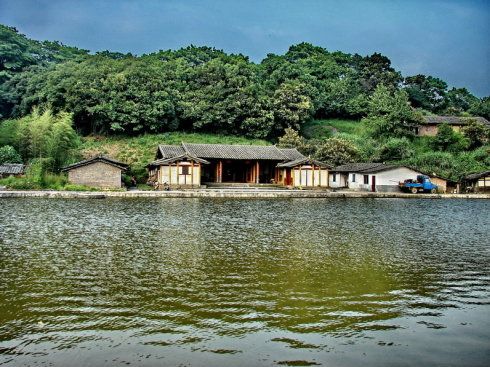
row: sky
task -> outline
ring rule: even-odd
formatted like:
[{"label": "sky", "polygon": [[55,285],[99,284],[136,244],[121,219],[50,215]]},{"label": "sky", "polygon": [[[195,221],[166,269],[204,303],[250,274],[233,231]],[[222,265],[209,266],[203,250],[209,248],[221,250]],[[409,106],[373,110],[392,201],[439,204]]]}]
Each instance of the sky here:
[{"label": "sky", "polygon": [[109,50],[139,54],[168,49],[177,49],[191,44],[211,46],[229,52],[246,54],[252,61],[259,62],[269,53],[284,54],[292,43],[309,42],[329,50],[366,55],[379,52],[389,57],[394,67],[405,75],[425,74],[441,78],[451,86],[466,87],[473,93],[481,97],[490,95],[490,0],[436,0],[215,0],[0,0],[0,23],[15,27],[30,38],[41,40],[57,40],[69,45],[94,51]]}]

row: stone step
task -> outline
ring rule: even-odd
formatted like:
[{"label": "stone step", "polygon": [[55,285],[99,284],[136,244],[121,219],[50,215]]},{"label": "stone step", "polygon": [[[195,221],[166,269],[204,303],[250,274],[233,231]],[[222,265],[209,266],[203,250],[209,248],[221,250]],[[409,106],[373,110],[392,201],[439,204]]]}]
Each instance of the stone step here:
[{"label": "stone step", "polygon": [[207,182],[202,184],[205,185],[207,189],[277,189],[281,190],[288,188],[282,185],[272,184],[265,184],[243,183],[219,183]]}]

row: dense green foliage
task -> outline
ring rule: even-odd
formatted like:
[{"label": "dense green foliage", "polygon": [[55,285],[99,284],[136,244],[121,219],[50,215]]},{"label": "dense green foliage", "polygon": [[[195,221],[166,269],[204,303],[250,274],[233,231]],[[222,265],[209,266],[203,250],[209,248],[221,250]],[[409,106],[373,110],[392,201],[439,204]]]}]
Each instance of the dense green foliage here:
[{"label": "dense green foliage", "polygon": [[[361,118],[372,114],[373,108],[385,108],[372,104],[386,93],[396,96],[394,109],[408,99],[415,106],[434,112],[449,110],[455,113],[482,110],[484,102],[473,96],[465,88],[448,91],[446,83],[434,77],[420,75],[404,78],[393,67],[387,57],[377,53],[366,57],[327,50],[307,43],[294,44],[284,55],[269,54],[260,64],[250,62],[246,56],[229,54],[209,47],[189,47],[175,51],[167,50],[140,56],[107,51],[89,55],[87,51],[65,46],[58,43],[33,41],[20,34],[13,28],[1,26],[0,38],[3,42],[0,51],[0,113],[5,117],[17,117],[29,114],[34,106],[49,106],[54,112],[67,111],[73,114],[75,128],[83,134],[128,134],[155,133],[179,130],[245,135],[251,137],[274,139],[286,128],[291,127],[297,130],[313,118]],[[387,119],[405,118],[403,110],[398,115],[392,114]],[[388,120],[385,126],[380,128],[389,133],[393,127]],[[407,94],[398,91],[402,87]]]},{"label": "dense green foliage", "polygon": [[411,108],[408,102],[408,96],[406,92],[402,90],[395,91],[393,92],[384,85],[379,85],[369,99],[368,106],[368,115],[364,120],[370,131],[371,136],[378,138],[384,138],[395,137],[399,138],[412,136],[414,131],[414,126],[422,122],[421,116]]},{"label": "dense green foliage", "polygon": [[15,150],[15,148],[9,145],[5,145],[5,146],[0,147],[0,165],[6,163],[22,163],[22,158],[19,153]]},{"label": "dense green foliage", "polygon": [[490,142],[490,127],[484,125],[480,123],[474,122],[476,121],[471,121],[467,126],[463,127],[462,132],[466,138],[470,149],[474,149],[484,145]]},{"label": "dense green foliage", "polygon": [[447,124],[441,124],[438,128],[438,132],[431,142],[433,149],[437,151],[445,151],[458,152],[463,150],[468,146],[467,142],[464,137],[460,134],[456,132]]},{"label": "dense green foliage", "polygon": [[[414,137],[414,127],[421,122],[423,114],[476,115],[490,118],[490,97],[479,99],[464,88],[448,88],[447,83],[435,77],[422,75],[404,77],[392,67],[389,58],[378,53],[367,56],[334,52],[306,43],[294,45],[283,55],[270,54],[259,63],[253,63],[246,56],[230,54],[208,47],[191,46],[178,50],[161,51],[139,56],[107,51],[92,53],[55,42],[30,40],[13,28],[0,25],[0,119],[0,143],[2,159],[30,161],[42,169],[30,174],[28,181],[42,188],[57,180],[48,176],[70,161],[97,153],[105,153],[132,164],[132,173],[144,182],[146,165],[153,159],[156,146],[161,143],[173,144],[183,141],[208,143],[249,143],[262,144],[279,141],[279,146],[294,146],[305,154],[336,164],[357,161],[376,161],[408,164],[425,171],[456,178],[490,167],[488,156],[489,131],[487,127],[474,123],[457,133],[444,126],[435,138]],[[52,183],[53,186],[66,187],[65,183]],[[86,136],[80,146],[80,135]]]},{"label": "dense green foliage", "polygon": [[18,32],[15,28],[5,26],[0,24],[0,118],[10,116],[12,106],[12,97],[13,89],[8,86],[8,82],[15,76],[26,75],[25,72],[30,71],[40,73],[49,65],[63,62],[69,60],[80,60],[88,56],[88,51],[72,47],[66,46],[58,42],[45,41],[41,42],[29,39]]}]

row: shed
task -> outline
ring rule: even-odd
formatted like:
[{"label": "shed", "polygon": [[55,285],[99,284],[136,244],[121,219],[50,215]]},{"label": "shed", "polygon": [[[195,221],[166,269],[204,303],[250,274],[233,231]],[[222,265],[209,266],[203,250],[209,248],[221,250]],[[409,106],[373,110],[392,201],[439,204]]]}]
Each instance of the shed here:
[{"label": "shed", "polygon": [[17,164],[5,163],[1,165],[0,166],[0,178],[3,178],[11,176],[20,176],[24,174],[25,172],[26,166],[22,164]]},{"label": "shed", "polygon": [[490,191],[490,170],[482,172],[471,174],[465,177],[464,181],[465,185],[467,191],[479,192],[486,191]]},{"label": "shed", "polygon": [[332,169],[329,180],[330,187],[335,188],[346,188],[359,191],[386,192],[392,192],[399,191],[399,183],[407,179],[415,179],[421,173],[408,167],[391,165],[387,165],[382,163],[352,163],[339,166]]},{"label": "shed", "polygon": [[122,184],[121,176],[122,172],[127,171],[128,165],[105,156],[100,155],[89,159],[78,162],[63,168],[61,172],[68,172],[68,179],[70,183],[75,184],[106,189],[117,188],[121,188]]}]

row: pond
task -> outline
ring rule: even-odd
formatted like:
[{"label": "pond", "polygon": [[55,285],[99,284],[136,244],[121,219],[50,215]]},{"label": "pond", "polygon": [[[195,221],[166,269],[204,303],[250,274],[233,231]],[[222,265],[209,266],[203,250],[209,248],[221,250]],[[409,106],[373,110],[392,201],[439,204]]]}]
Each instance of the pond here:
[{"label": "pond", "polygon": [[288,199],[258,200],[228,199],[113,199],[96,200],[84,199],[0,199],[0,365],[103,366],[305,366],[309,365],[340,366],[411,366],[415,365],[484,366],[490,359],[490,200],[320,199]]}]

